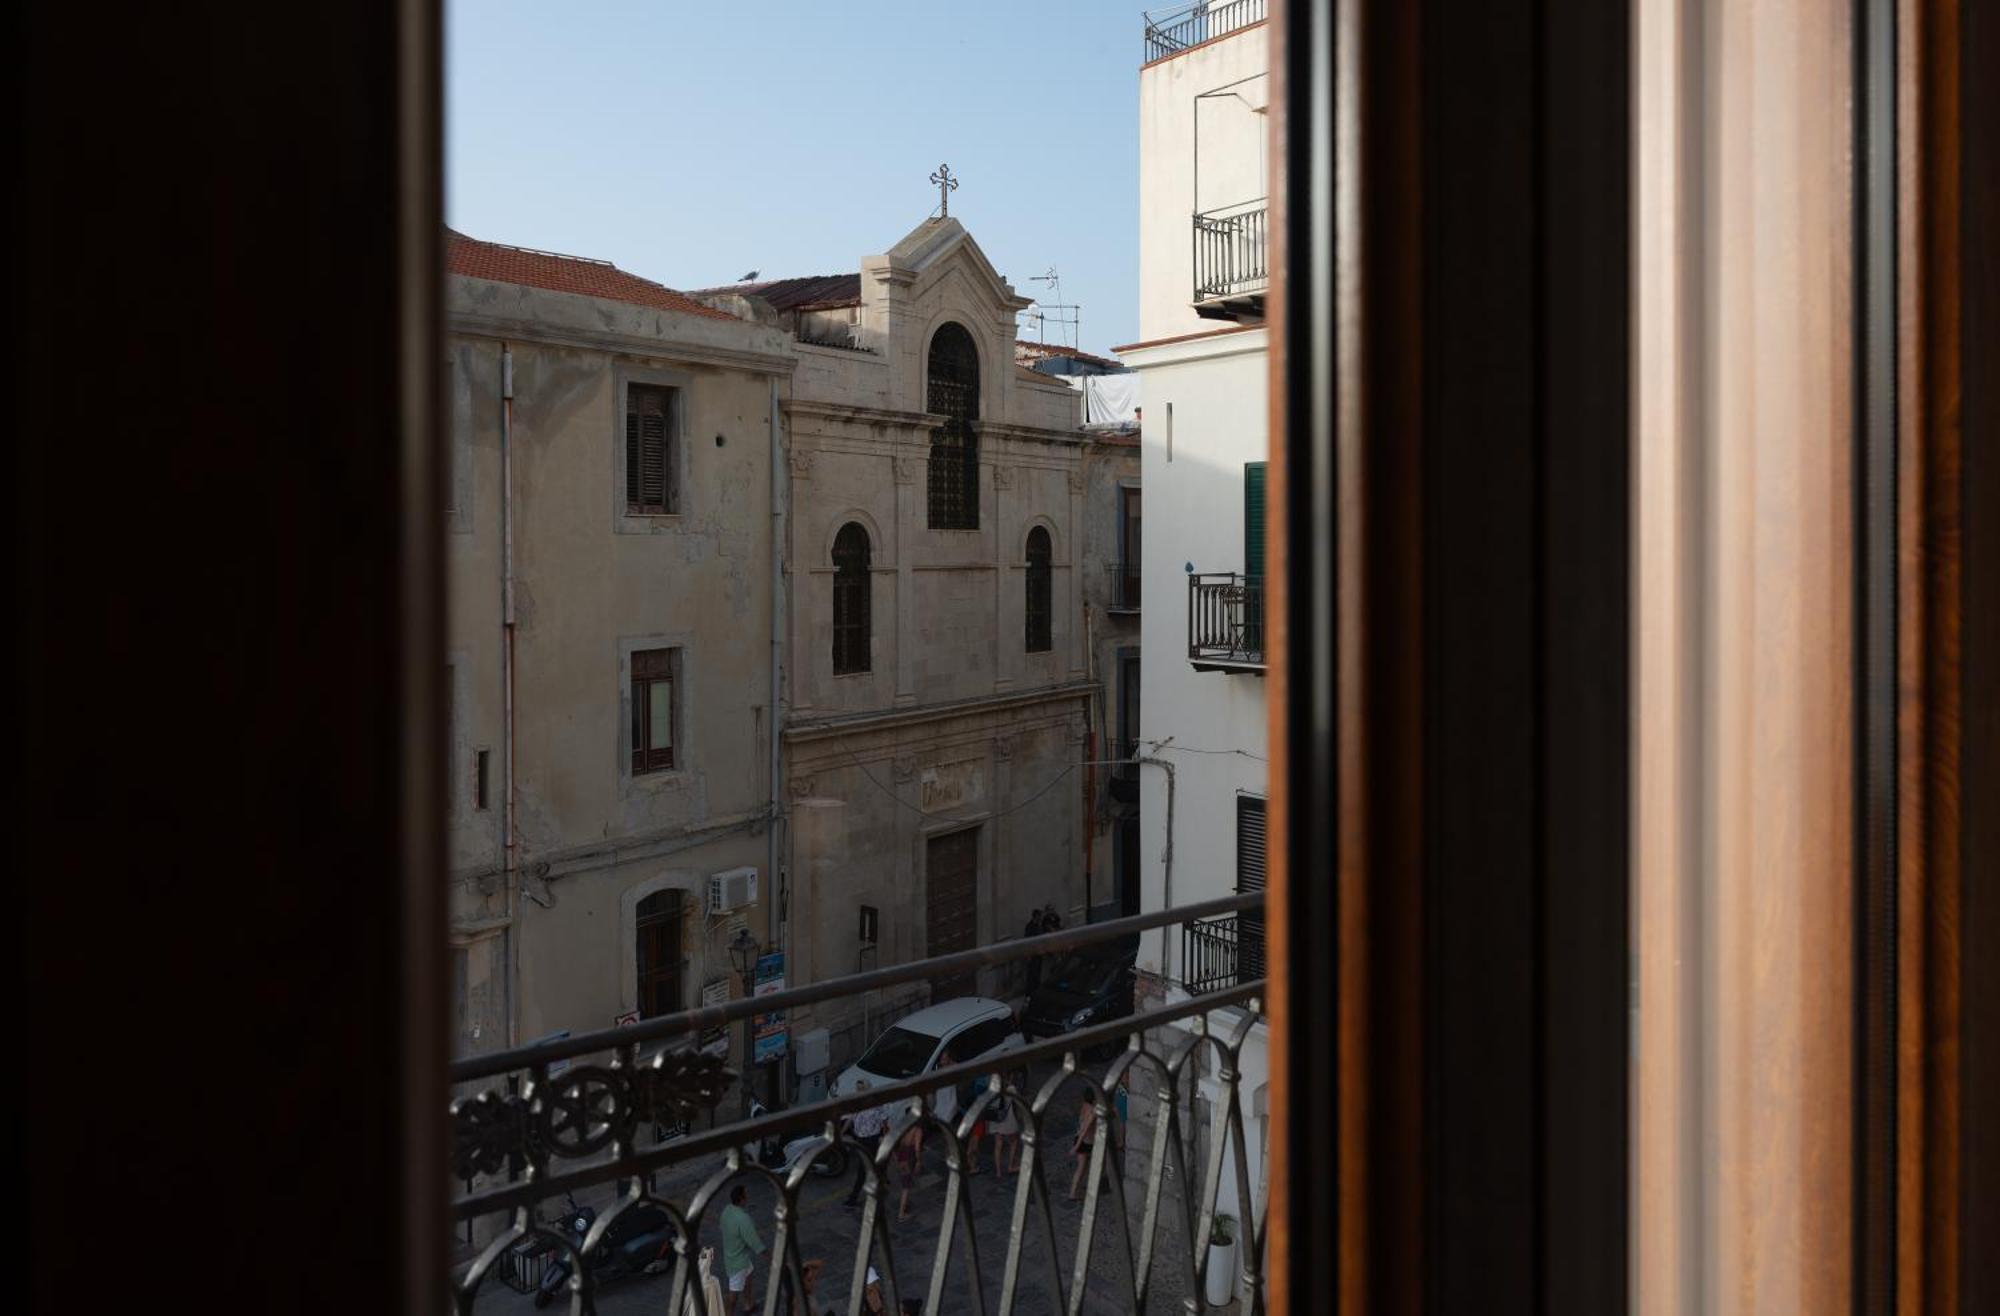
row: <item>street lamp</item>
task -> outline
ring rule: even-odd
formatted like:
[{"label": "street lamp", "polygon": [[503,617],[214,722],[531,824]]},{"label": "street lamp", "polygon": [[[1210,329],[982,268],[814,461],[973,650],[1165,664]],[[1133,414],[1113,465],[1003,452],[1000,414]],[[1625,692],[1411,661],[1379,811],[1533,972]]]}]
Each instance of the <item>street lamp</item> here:
[{"label": "street lamp", "polygon": [[[750,996],[754,989],[753,976],[759,954],[760,946],[747,928],[739,928],[729,945],[730,958],[740,978],[745,996]],[[750,1092],[750,1075],[752,1060],[752,1027],[754,1016],[746,1015],[743,1021],[742,1053],[744,1070],[743,1089],[746,1116]]]}]

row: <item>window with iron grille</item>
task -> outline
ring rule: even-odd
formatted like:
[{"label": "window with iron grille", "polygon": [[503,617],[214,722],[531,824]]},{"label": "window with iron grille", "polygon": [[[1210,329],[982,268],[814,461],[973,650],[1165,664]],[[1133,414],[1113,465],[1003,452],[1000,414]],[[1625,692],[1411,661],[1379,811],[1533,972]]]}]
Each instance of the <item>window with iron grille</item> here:
[{"label": "window with iron grille", "polygon": [[837,675],[870,671],[870,542],[865,527],[851,522],[842,527],[836,538],[832,553],[835,570],[833,584],[833,670]]},{"label": "window with iron grille", "polygon": [[678,492],[675,479],[674,424],[675,390],[669,387],[632,383],[626,388],[626,500],[628,513],[643,515],[670,514],[677,510]]},{"label": "window with iron grille", "polygon": [[1052,649],[1052,553],[1050,536],[1046,529],[1038,526],[1032,529],[1027,537],[1025,593],[1025,609],[1026,623],[1025,647],[1028,652],[1044,652]]},{"label": "window with iron grille", "polygon": [[632,655],[631,699],[632,719],[632,773],[636,775],[675,768],[679,718],[676,693],[678,683],[679,651],[675,649],[636,650]]},{"label": "window with iron grille", "polygon": [[977,529],[979,512],[978,467],[978,443],[974,424],[979,414],[979,363],[976,347],[969,332],[960,325],[949,321],[939,327],[930,345],[927,376],[927,411],[947,418],[933,433],[928,470],[928,522],[930,529]]},{"label": "window with iron grille", "polygon": [[[1237,795],[1237,893],[1261,892],[1265,889],[1266,869],[1266,802],[1264,798],[1248,795]],[[1265,921],[1263,911],[1245,911],[1238,915],[1238,980],[1261,979],[1265,974]]]},{"label": "window with iron grille", "polygon": [[638,1006],[640,1016],[647,1018],[676,1013],[683,1008],[681,995],[683,891],[669,888],[655,892],[639,902],[637,909],[636,938]]}]

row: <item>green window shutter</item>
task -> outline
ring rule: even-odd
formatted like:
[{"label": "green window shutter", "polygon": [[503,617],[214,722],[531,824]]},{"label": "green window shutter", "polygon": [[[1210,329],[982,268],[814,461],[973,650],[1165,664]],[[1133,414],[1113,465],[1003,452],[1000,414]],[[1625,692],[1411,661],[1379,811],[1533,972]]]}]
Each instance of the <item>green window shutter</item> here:
[{"label": "green window shutter", "polygon": [[1267,462],[1245,463],[1244,472],[1244,573],[1248,578],[1261,579],[1264,573],[1266,518],[1265,513],[1265,479]]}]

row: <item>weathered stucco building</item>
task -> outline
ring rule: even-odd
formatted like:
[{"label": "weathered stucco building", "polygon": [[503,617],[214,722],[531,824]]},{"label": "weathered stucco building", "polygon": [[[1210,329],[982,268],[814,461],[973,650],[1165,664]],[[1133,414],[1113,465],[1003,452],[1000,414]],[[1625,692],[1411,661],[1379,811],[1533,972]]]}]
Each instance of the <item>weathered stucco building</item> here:
[{"label": "weathered stucco building", "polygon": [[795,364],[788,338],[601,263],[473,241],[450,235],[446,364],[451,398],[449,500],[452,934],[458,994],[456,1050],[464,1055],[565,1030],[580,1032],[696,1003],[705,985],[733,980],[726,943],[740,928],[770,938],[774,656],[774,470],[780,386]]},{"label": "weathered stucco building", "polygon": [[[798,364],[788,394],[790,627],[785,742],[790,870],[789,965],[796,981],[813,981],[1017,936],[1033,908],[1053,903],[1068,921],[1085,917],[1085,745],[1093,692],[1084,627],[1086,478],[1079,394],[1015,362],[1017,296],[955,219],[929,220],[857,273],[708,290],[706,301],[789,332]],[[835,1065],[880,1021],[862,1014],[890,1002],[840,1002],[794,1028],[829,1027]],[[943,984],[940,996],[1007,983]]]}]

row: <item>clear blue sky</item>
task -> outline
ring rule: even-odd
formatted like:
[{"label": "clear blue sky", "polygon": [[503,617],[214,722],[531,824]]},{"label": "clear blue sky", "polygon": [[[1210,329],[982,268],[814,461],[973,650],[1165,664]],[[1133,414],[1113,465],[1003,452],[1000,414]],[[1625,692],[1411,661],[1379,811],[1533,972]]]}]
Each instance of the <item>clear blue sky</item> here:
[{"label": "clear blue sky", "polygon": [[1137,80],[1144,5],[1116,0],[1011,0],[973,5],[955,0],[574,0],[447,0],[447,218],[451,226],[478,238],[611,260],[639,275],[681,288],[724,284],[755,268],[766,278],[855,270],[863,256],[884,251],[931,212],[938,196],[926,177],[943,161],[964,181],[950,208],[1023,296],[1052,297],[1028,276],[1059,270],[1063,301],[1081,304],[1081,347],[1097,351],[1135,338],[1137,285]]}]

